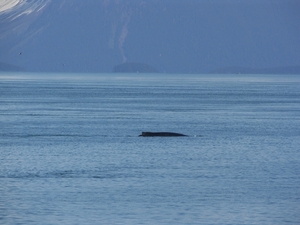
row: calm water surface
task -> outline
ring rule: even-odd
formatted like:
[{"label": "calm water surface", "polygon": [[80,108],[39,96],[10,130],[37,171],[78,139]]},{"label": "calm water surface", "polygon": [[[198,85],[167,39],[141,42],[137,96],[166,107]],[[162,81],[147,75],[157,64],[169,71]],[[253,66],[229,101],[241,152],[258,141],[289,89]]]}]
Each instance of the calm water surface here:
[{"label": "calm water surface", "polygon": [[[53,74],[11,74],[1,73],[0,78],[0,224],[273,224],[300,224],[300,76],[236,76],[175,75],[115,74],[90,75],[84,74],[71,75]],[[189,137],[137,137],[143,131],[170,131],[184,133]]]}]

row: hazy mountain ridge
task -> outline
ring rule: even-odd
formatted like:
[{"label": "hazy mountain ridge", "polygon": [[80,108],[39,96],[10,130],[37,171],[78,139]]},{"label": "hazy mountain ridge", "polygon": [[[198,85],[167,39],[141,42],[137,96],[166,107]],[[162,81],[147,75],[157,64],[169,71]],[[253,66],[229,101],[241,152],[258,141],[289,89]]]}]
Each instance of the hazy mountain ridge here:
[{"label": "hazy mountain ridge", "polygon": [[[160,0],[149,1],[139,0],[130,1],[124,0],[107,0],[103,1],[93,0],[86,1],[78,0],[67,0],[57,1],[43,0],[35,1],[23,0],[23,4],[0,15],[0,61],[19,66],[33,72],[77,72],[104,73],[111,72],[114,66],[129,62],[145,62],[163,73],[289,73],[297,73],[298,69],[286,68],[280,68],[300,65],[300,26],[300,15],[296,10],[300,5],[298,1],[278,1],[266,0],[245,1],[233,0],[234,4],[229,0],[204,1]],[[227,67],[235,64],[238,68]],[[269,67],[273,69],[255,69]]]},{"label": "hazy mountain ridge", "polygon": [[[219,68],[208,73],[210,74],[296,74],[300,75],[300,66],[287,66],[283,67],[265,68],[254,68],[233,66],[231,67],[227,67]],[[160,73],[157,69],[145,63],[131,62],[124,63],[114,66],[112,72],[115,73]],[[6,63],[0,62],[0,71],[11,72],[21,72],[26,70],[18,66]]]},{"label": "hazy mountain ridge", "polygon": [[22,68],[11,64],[0,62],[0,72],[2,71],[11,72],[15,72],[24,71],[24,69],[22,69]]}]

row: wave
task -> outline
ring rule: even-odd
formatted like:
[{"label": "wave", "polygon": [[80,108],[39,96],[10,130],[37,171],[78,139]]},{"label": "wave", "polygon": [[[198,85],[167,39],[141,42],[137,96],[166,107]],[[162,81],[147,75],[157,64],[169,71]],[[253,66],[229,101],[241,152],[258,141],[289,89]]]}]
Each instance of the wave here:
[{"label": "wave", "polygon": [[18,138],[28,138],[45,137],[78,137],[86,138],[89,137],[107,137],[107,135],[90,135],[72,134],[0,134],[0,137]]},{"label": "wave", "polygon": [[76,169],[72,170],[73,169],[65,170],[41,171],[13,171],[15,172],[10,171],[5,173],[0,174],[0,179],[6,178],[19,179],[29,179],[40,178],[44,179],[55,178],[80,178],[101,179],[107,179],[126,178],[135,176],[135,177],[139,175],[140,174],[133,174],[129,171],[128,173],[124,171],[119,168],[120,169],[104,170],[86,170],[84,169],[80,170]]}]

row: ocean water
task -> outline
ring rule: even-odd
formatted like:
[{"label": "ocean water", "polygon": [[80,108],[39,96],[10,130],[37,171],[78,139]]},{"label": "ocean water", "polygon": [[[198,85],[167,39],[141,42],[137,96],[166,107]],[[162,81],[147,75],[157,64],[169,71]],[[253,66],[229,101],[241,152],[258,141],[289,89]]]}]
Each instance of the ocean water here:
[{"label": "ocean water", "polygon": [[[206,224],[231,224],[300,224],[300,76],[242,75],[219,75],[111,74],[15,74],[1,73],[0,78],[0,224]],[[189,137],[137,137],[143,131],[167,131],[184,133]]]}]

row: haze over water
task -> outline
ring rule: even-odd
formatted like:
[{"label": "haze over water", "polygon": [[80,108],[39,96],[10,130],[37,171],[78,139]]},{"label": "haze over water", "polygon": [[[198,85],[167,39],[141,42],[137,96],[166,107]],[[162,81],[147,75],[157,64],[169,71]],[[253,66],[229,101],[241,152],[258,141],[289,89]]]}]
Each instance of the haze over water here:
[{"label": "haze over water", "polygon": [[[221,75],[210,76],[202,75],[97,74],[13,74],[1,73],[0,81],[0,224],[273,224],[300,224],[300,157],[299,153],[300,139],[300,76],[260,75],[255,76]],[[143,131],[168,131],[184,133],[189,137],[152,138],[137,137]]]}]

